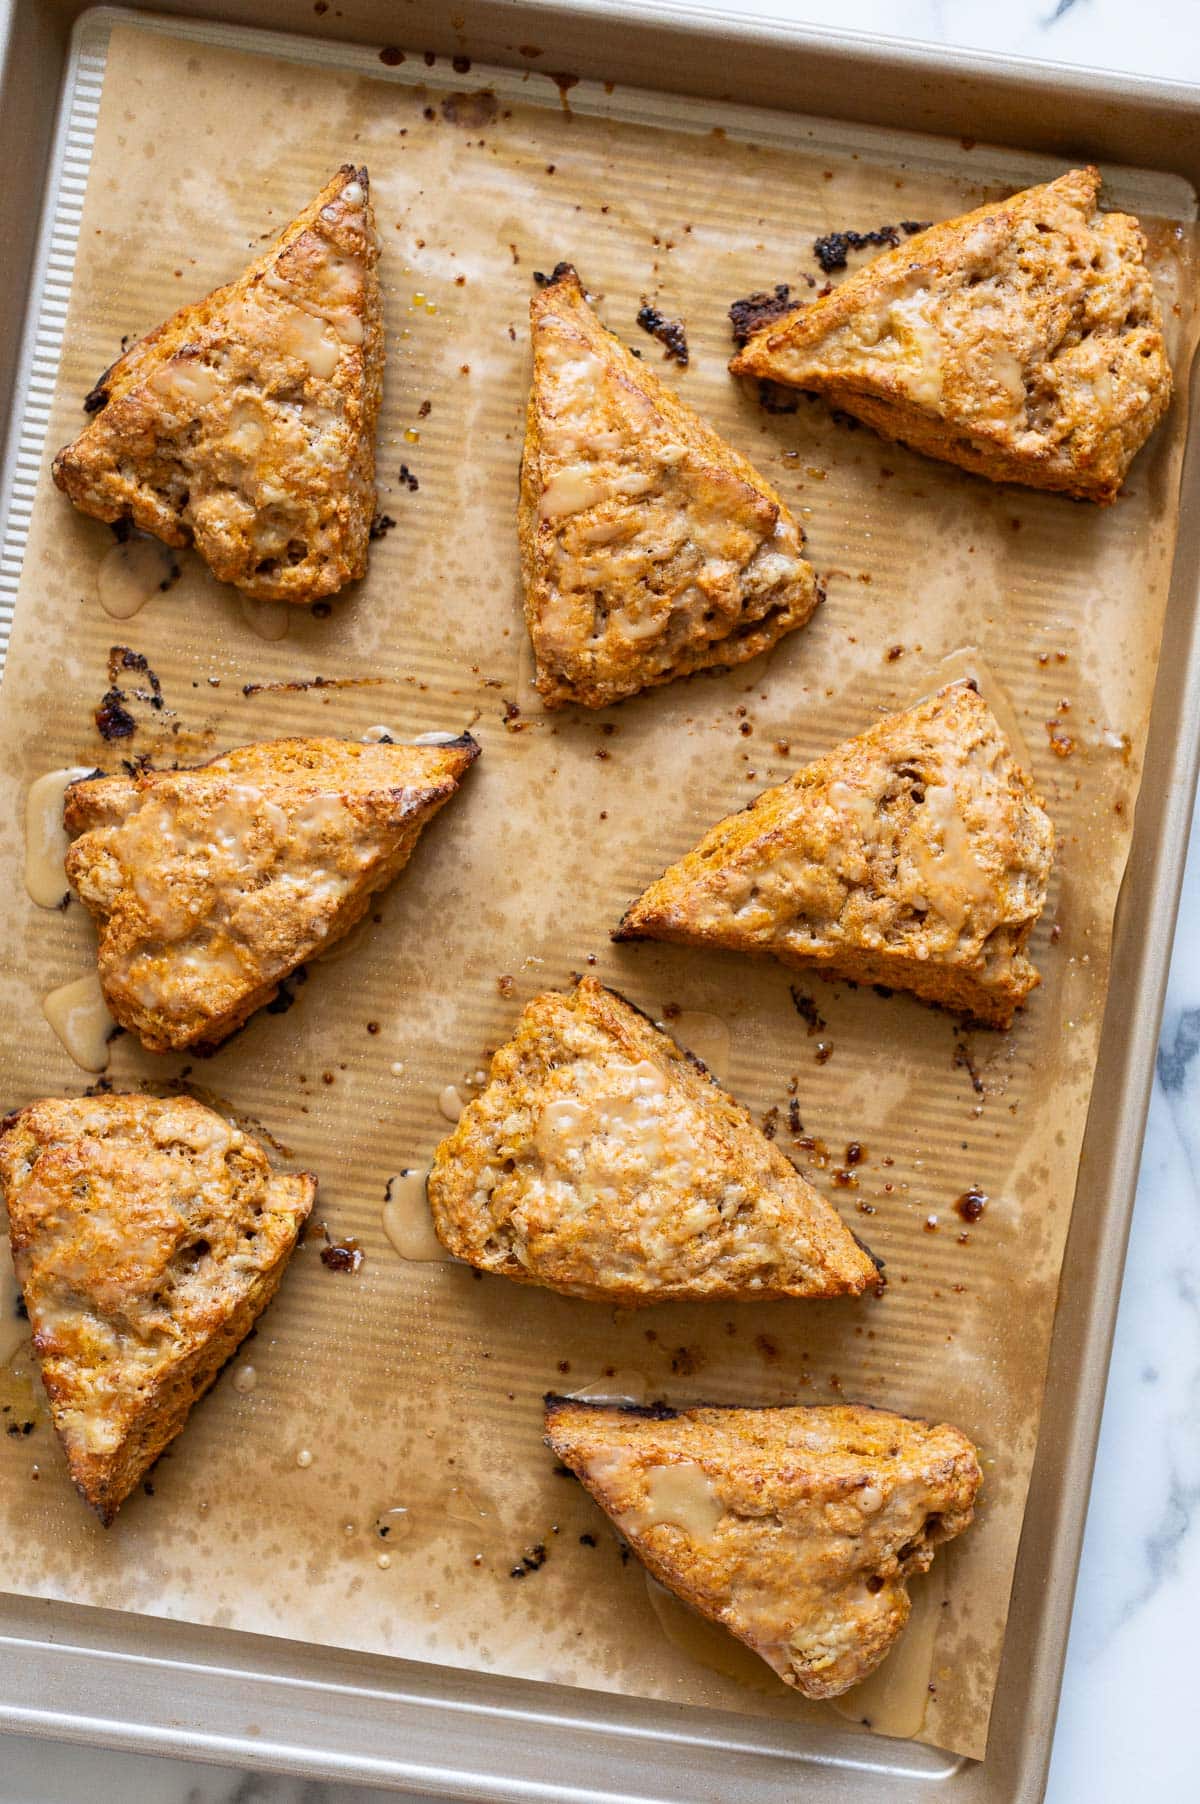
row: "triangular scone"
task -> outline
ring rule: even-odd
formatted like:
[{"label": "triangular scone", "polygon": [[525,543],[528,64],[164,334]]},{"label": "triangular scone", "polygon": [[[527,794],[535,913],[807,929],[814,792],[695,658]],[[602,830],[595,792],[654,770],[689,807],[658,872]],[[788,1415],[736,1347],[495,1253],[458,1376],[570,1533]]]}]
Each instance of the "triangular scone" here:
[{"label": "triangular scone", "polygon": [[132,347],[103,375],[84,404],[92,421],[54,460],[54,480],[83,512],[109,522],[126,520],[173,546],[193,545],[216,576],[255,598],[304,603],[333,593],[366,572],[369,531],[375,509],[375,432],[382,391],[384,343],[377,265],[379,252],[365,171],[346,164],[244,275],[176,314]]},{"label": "triangular scone", "polygon": [[830,1207],[702,1066],[624,999],[585,976],[570,995],[548,992],[527,1004],[513,1039],[494,1054],[487,1087],[469,1104],[454,1132],[437,1149],[427,1191],[437,1234],[449,1252],[488,1272],[629,1308],[661,1301],[856,1295],[877,1281],[879,1268]]},{"label": "triangular scone", "polygon": [[571,266],[562,264],[531,302],[534,365],[521,474],[519,528],[526,617],[535,656],[537,688],[549,708],[575,702],[598,708],[699,669],[738,664],[762,652],[809,618],[820,597],[813,571],[801,556],[802,533],[778,493],[662,380],[599,323]]},{"label": "triangular scone", "polygon": [[106,1004],[117,1022],[155,1052],[219,1042],[274,996],[286,975],[344,935],[369,908],[372,897],[405,867],[425,823],[451,798],[480,747],[465,735],[437,745],[365,744],[326,738],[280,740],[242,747],[199,767],[84,780],[68,788],[63,820],[75,839],[66,856],[66,877],[99,925],[98,968]]},{"label": "triangular scone", "polygon": [[272,1298],[316,1196],[317,1180],[311,1173],[274,1174],[260,1145],[219,1115],[188,1097],[100,1096],[36,1101],[5,1120],[0,1138],[0,1179],[7,1202],[14,1267],[33,1333],[33,1347],[74,1484],[105,1524],[185,1421]]},{"label": "triangular scone", "polygon": [[1172,389],[1159,304],[1144,260],[1145,238],[1135,217],[1098,211],[1099,172],[1087,167],[926,230],[871,262],[831,292],[757,332],[733,360],[731,370],[819,392],[884,435],[985,476],[1108,503],[1117,495],[1130,463],[1168,406]]},{"label": "triangular scone", "polygon": [[716,825],[629,908],[614,938],[648,938],[773,955],[790,964],[815,968],[826,975],[899,988],[991,1025],[1005,1027],[1040,977],[1023,950],[1045,901],[1054,843],[1052,824],[992,714],[969,680],[956,683],[844,743]]},{"label": "triangular scone", "polygon": [[975,1447],[959,1430],[860,1406],[643,1408],[594,1405],[550,1395],[546,1409],[547,1443],[589,1490],[657,1581],[754,1649],[785,1682],[812,1699],[835,1697],[864,1678],[887,1656],[911,1610],[906,1580],[930,1566],[935,1548],[968,1528],[982,1477]]}]

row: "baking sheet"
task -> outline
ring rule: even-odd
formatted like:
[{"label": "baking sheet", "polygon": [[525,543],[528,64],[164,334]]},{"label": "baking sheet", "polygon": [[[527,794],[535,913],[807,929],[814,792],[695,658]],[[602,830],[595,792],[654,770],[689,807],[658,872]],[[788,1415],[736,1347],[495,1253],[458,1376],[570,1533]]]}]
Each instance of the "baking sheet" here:
[{"label": "baking sheet", "polygon": [[[984,1446],[988,1487],[978,1523],[917,1588],[913,1628],[852,1712],[964,1753],[983,1751],[1103,994],[1109,925],[1126,846],[1170,559],[1182,408],[1135,466],[1129,494],[1108,513],[978,483],[835,423],[818,403],[769,417],[725,376],[727,300],[805,269],[816,231],[946,214],[1051,170],[1035,159],[591,90],[540,74],[496,77],[411,57],[369,79],[117,27],[112,42],[50,448],[78,429],[78,400],[129,334],[232,273],[346,156],[369,160],[382,235],[391,363],[381,439],[381,506],[396,519],[360,592],[268,643],[190,559],[177,586],[120,628],[98,609],[96,573],[112,541],[44,484],[36,508],[6,695],[4,857],[19,896],[21,791],[43,769],[101,757],[90,722],[117,639],[149,657],[171,713],[143,709],[135,750],[184,757],[282,731],[474,729],[486,754],[366,933],[330,968],[316,967],[286,1017],[264,1017],[188,1079],[256,1116],[323,1179],[318,1216],[368,1250],[356,1278],[329,1273],[311,1240],[242,1361],[257,1374],[252,1391],[224,1381],[107,1536],[80,1511],[17,1358],[3,1396],[28,1402],[31,1435],[3,1437],[5,1580],[8,1588],[647,1695],[819,1721],[828,1708],[805,1705],[650,1594],[597,1522],[540,1447],[539,1393],[598,1380],[680,1400],[862,1399],[955,1420]],[[865,1305],[660,1309],[632,1317],[395,1257],[379,1226],[386,1177],[426,1158],[442,1131],[438,1092],[470,1077],[534,990],[589,962],[655,1013],[705,1011],[728,1030],[730,1086],[760,1112],[785,1105],[793,1077],[806,1133],[831,1151],[790,1147],[888,1263],[888,1292]],[[967,1035],[915,1004],[806,983],[826,1024],[810,1036],[782,969],[606,940],[625,903],[710,822],[827,745],[968,665],[1015,718],[1063,842],[1053,897],[1034,949],[1047,980],[1013,1036]],[[687,320],[694,358],[679,387],[768,473],[802,515],[830,597],[814,623],[754,667],[658,692],[592,720],[540,716],[520,627],[512,514],[527,368],[524,315],[532,270],[573,256],[609,324],[657,359],[633,321],[643,295]],[[76,906],[60,917],[22,905],[2,1000],[27,1029],[5,1055],[10,1100],[83,1082],[39,1017],[43,993],[86,969],[89,932]],[[1118,172],[1109,193],[1151,215],[1153,254],[1170,308],[1192,248],[1166,220],[1190,208],[1184,185]],[[119,1040],[110,1075],[118,1082],[183,1072]],[[371,676],[371,685],[243,695],[247,682]],[[973,1183],[992,1199],[965,1246],[952,1200]],[[853,1191],[831,1178],[849,1140],[868,1148]],[[1195,319],[1169,311],[1179,373]],[[549,1557],[521,1581],[510,1574],[539,1545]],[[252,180],[244,162],[246,118],[257,122]]]}]

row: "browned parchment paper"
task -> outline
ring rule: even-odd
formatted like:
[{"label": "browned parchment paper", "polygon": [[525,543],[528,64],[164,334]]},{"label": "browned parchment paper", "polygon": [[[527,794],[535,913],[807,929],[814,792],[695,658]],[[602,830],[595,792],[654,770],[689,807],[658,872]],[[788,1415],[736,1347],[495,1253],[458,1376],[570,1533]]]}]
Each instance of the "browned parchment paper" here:
[{"label": "browned parchment paper", "polygon": [[[113,33],[58,390],[4,690],[0,851],[11,903],[2,977],[4,1102],[86,1085],[41,1015],[44,994],[88,969],[92,939],[81,909],[37,910],[21,885],[23,792],[43,770],[137,753],[184,760],[278,732],[474,730],[485,754],[364,932],[311,973],[288,1014],[261,1016],[211,1060],[156,1058],[118,1039],[108,1076],[119,1085],[182,1077],[264,1125],[322,1180],[317,1219],[366,1248],[357,1276],[331,1273],[310,1236],[256,1337],[108,1533],[77,1502],[19,1346],[0,1398],[32,1432],[0,1436],[0,1577],[14,1590],[593,1687],[811,1721],[833,1720],[659,1598],[540,1444],[540,1393],[603,1381],[679,1402],[854,1398],[959,1423],[984,1449],[987,1485],[976,1525],[916,1588],[914,1626],[848,1715],[973,1756],[984,1752],[1103,1001],[1112,913],[1127,850],[1172,548],[1183,398],[1110,511],[988,485],[840,424],[816,401],[773,416],[727,376],[729,299],[809,270],[816,232],[946,215],[1053,171],[1033,158],[576,86],[423,63],[341,69],[252,55],[122,24]],[[471,1080],[529,995],[588,966],[657,1015],[703,1010],[728,1030],[730,1087],[760,1114],[780,1110],[779,1139],[887,1262],[887,1292],[860,1304],[668,1307],[631,1315],[396,1256],[380,1228],[386,1178],[425,1161],[445,1129],[438,1093]],[[380,445],[381,507],[395,519],[361,588],[267,642],[190,555],[178,584],[124,624],[100,611],[96,576],[111,535],[74,513],[48,482],[49,453],[79,428],[79,401],[122,341],[230,275],[348,158],[369,162],[384,250],[389,363]],[[1055,821],[1062,850],[1034,952],[1046,980],[1012,1034],[968,1033],[911,1001],[799,981],[823,1022],[811,1032],[782,967],[607,940],[627,901],[714,820],[825,747],[967,667],[1016,726]],[[661,351],[634,323],[643,296],[686,320],[693,364],[668,378],[767,473],[802,515],[829,597],[813,623],[755,666],[658,690],[602,716],[543,716],[532,691],[520,615],[514,519],[532,274],[575,260],[610,326],[655,362]],[[1189,191],[1167,181],[1114,171],[1109,196],[1146,217],[1181,379],[1193,337]],[[143,653],[162,682],[163,711],[136,702],[137,739],[106,749],[91,723],[115,643]],[[356,686],[244,694],[244,685],[317,676],[367,679]],[[970,1228],[952,1205],[973,1184],[991,1200]],[[834,1180],[849,1141],[866,1148],[852,1188]],[[792,1085],[809,1146],[787,1131]],[[510,1574],[539,1545],[546,1561],[519,1581]]]}]

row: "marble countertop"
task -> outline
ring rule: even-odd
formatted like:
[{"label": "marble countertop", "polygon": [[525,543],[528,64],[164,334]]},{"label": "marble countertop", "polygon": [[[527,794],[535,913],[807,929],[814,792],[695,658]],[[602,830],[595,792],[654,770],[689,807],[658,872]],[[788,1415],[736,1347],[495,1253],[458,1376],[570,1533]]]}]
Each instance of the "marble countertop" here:
[{"label": "marble countertop", "polygon": [[[1137,1795],[1175,1801],[1196,1795],[1193,1754],[1180,1728],[1193,1706],[1192,1600],[1200,1581],[1200,833],[1194,829],[1171,976],[1077,1596],[1047,1800],[1052,1804],[1126,1804]],[[763,15],[1200,82],[1199,0],[965,0],[720,0],[711,11]],[[0,1804],[362,1804],[382,1793],[9,1737],[0,1749]]]}]

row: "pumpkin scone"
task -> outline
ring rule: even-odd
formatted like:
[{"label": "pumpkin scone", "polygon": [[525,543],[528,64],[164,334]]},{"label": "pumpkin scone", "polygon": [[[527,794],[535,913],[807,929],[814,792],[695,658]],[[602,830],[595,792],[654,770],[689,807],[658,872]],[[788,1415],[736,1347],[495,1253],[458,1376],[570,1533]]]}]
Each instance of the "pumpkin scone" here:
[{"label": "pumpkin scone", "polygon": [[375,433],[382,392],[384,339],[377,265],[379,253],[366,169],[345,165],[240,278],[181,310],[133,346],[100,378],[84,403],[89,425],[53,460],[54,481],[82,511],[106,522],[126,521],[175,547],[193,545],[215,575],[253,598],[303,604],[331,594],[366,573],[369,531],[375,510]]},{"label": "pumpkin scone", "polygon": [[1089,166],[929,228],[869,263],[833,290],[755,332],[730,363],[733,371],[820,393],[885,436],[983,476],[1106,503],[1114,501],[1133,459],[1168,407],[1172,385],[1158,300],[1144,259],[1146,240],[1135,217],[1099,209],[1100,172]]},{"label": "pumpkin scone", "polygon": [[537,689],[550,709],[575,702],[596,709],[691,672],[749,660],[807,621],[821,597],[814,573],[802,555],[803,533],[775,490],[659,377],[599,323],[571,265],[561,264],[531,302],[533,370],[520,482],[519,535],[526,619],[535,656]]},{"label": "pumpkin scone", "polygon": [[667,1301],[857,1295],[878,1281],[878,1266],[830,1207],[704,1068],[626,1000],[585,976],[570,994],[544,993],[527,1004],[513,1038],[493,1057],[488,1083],[437,1150],[427,1188],[435,1229],[447,1251],[483,1270],[576,1296],[633,1307]]},{"label": "pumpkin scone", "polygon": [[647,938],[772,956],[835,977],[901,989],[991,1026],[1006,1027],[1040,978],[1024,949],[1045,901],[1054,848],[1052,823],[993,715],[970,680],[957,682],[845,742],[716,825],[629,908],[613,938]]},{"label": "pumpkin scone", "polygon": [[0,1137],[0,1180],[7,1204],[13,1259],[53,1420],[78,1491],[106,1525],[184,1422],[274,1295],[316,1195],[317,1181],[311,1173],[275,1174],[257,1141],[193,1098],[109,1095],[37,1101],[5,1119]]},{"label": "pumpkin scone", "polygon": [[857,1405],[683,1408],[594,1405],[552,1395],[545,1400],[547,1444],[595,1498],[654,1577],[692,1607],[746,1643],[789,1685],[812,1699],[835,1697],[866,1677],[888,1654],[910,1616],[908,1579],[929,1569],[936,1548],[968,1528],[982,1477],[976,1449],[959,1430]]},{"label": "pumpkin scone", "polygon": [[427,821],[454,795],[480,748],[469,735],[437,745],[366,744],[329,738],[286,739],[241,747],[198,767],[85,779],[67,789],[63,820],[74,840],[66,856],[67,880],[97,921],[99,980],[112,1017],[154,1052],[217,1044],[277,994],[282,979],[343,936],[369,909],[373,896],[403,870]]}]

